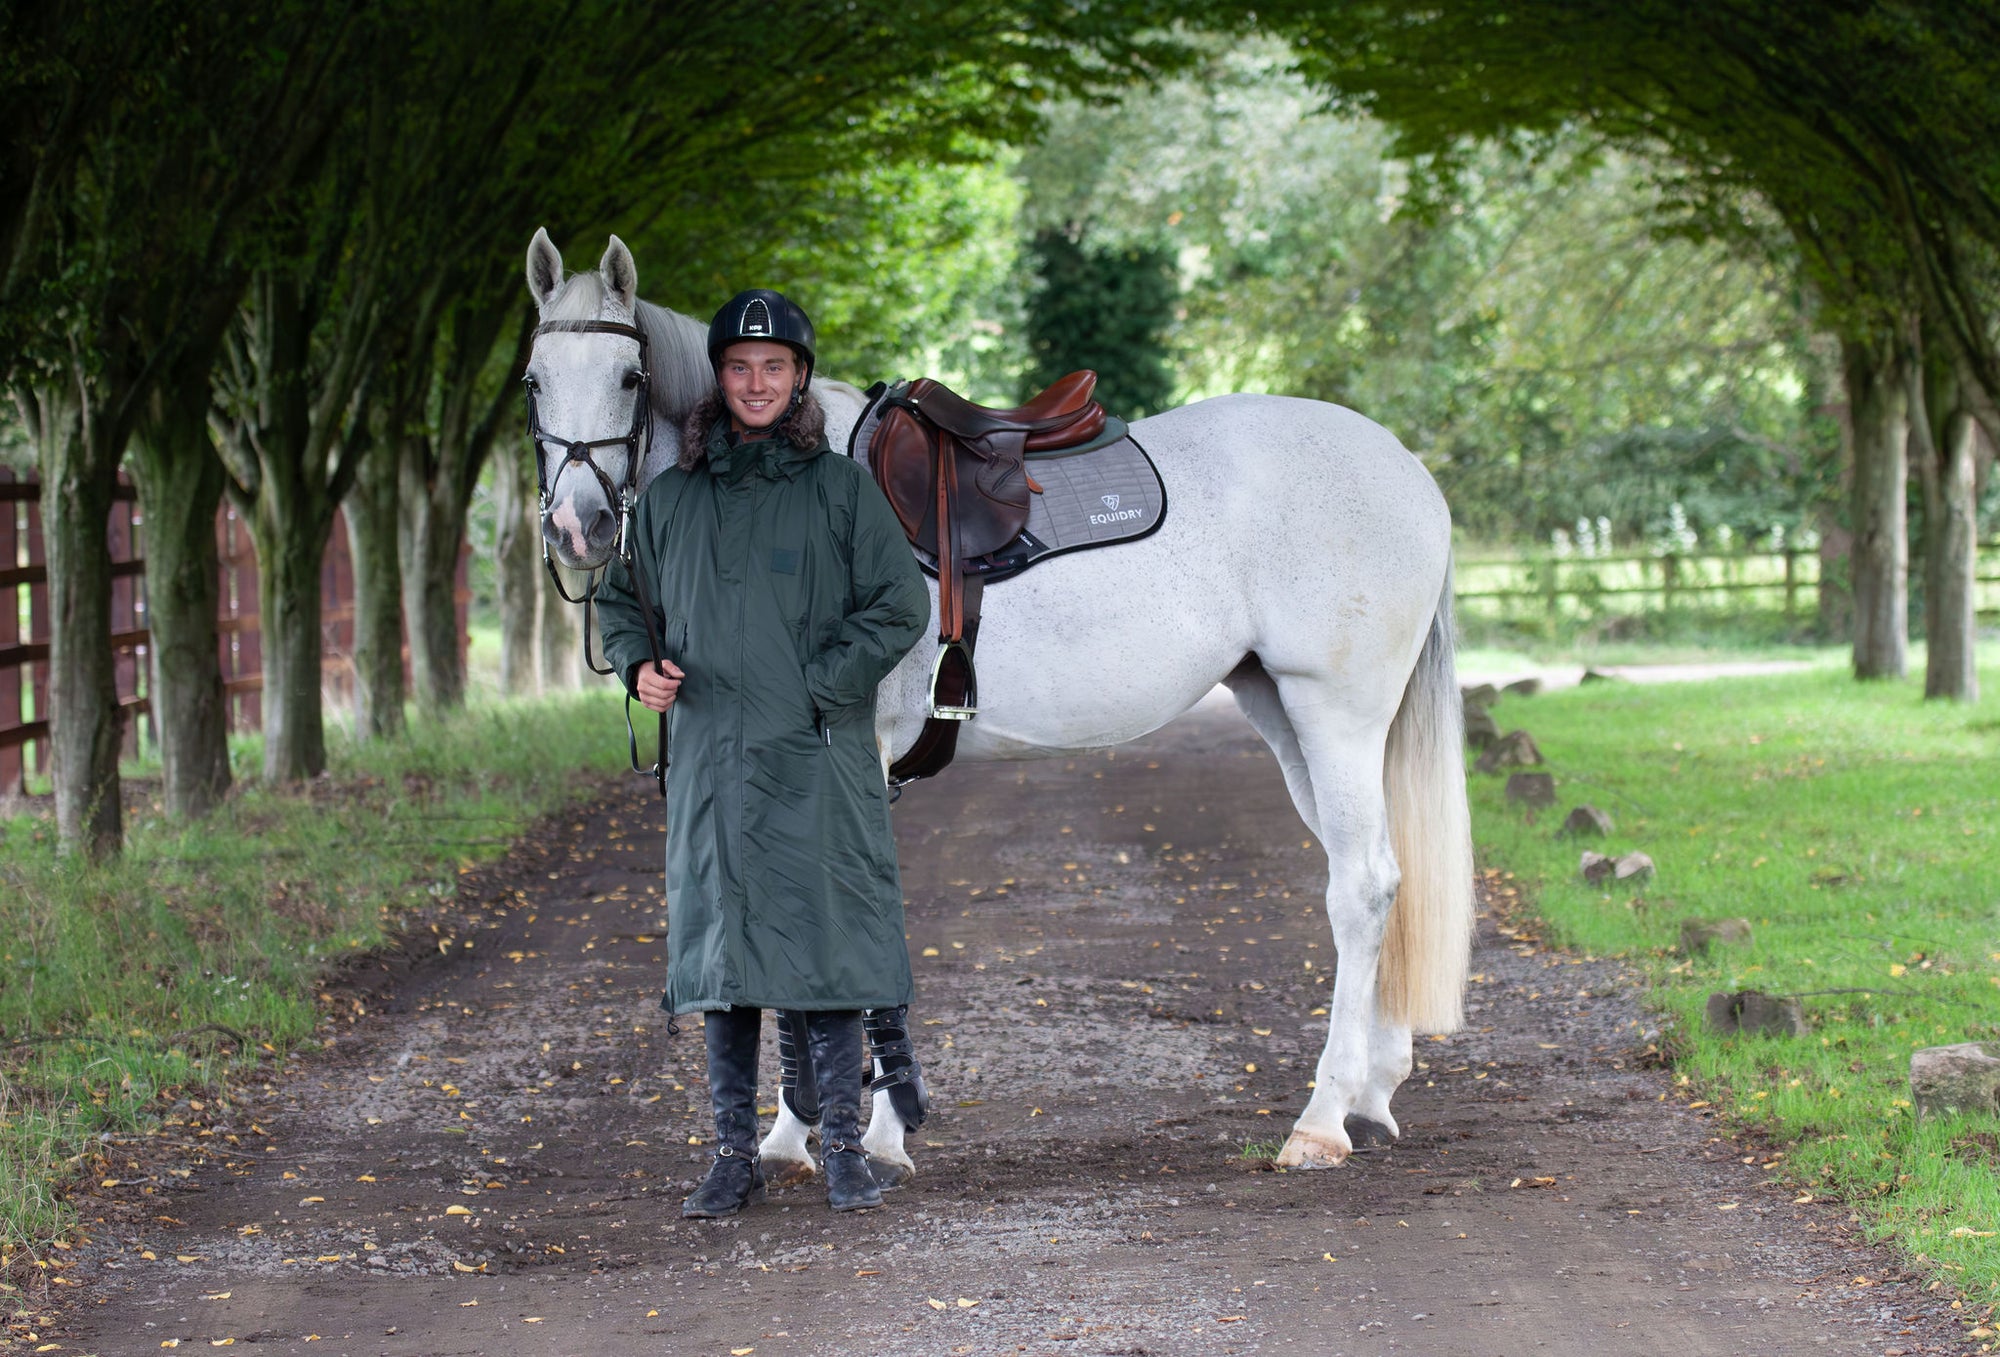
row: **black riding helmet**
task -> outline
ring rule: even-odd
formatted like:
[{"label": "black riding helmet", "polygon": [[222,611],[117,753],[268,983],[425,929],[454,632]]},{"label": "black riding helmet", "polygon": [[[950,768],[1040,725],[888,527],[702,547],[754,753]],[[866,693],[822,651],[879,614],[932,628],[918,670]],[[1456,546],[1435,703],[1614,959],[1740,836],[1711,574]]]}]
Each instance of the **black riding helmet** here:
[{"label": "black riding helmet", "polygon": [[816,337],[813,324],[801,308],[778,292],[770,289],[750,289],[737,294],[717,312],[710,325],[708,347],[712,365],[719,368],[723,351],[731,344],[745,341],[765,340],[783,343],[794,350],[802,361],[806,382],[810,381],[815,363]]}]

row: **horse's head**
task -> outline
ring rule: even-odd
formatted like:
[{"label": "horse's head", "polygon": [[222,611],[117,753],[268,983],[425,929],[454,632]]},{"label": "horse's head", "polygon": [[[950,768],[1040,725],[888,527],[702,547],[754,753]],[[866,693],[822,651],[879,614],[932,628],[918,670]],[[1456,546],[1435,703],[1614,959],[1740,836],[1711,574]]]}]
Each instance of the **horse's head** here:
[{"label": "horse's head", "polygon": [[[649,377],[648,327],[641,315],[632,256],[623,242],[613,235],[596,271],[564,277],[562,261],[545,230],[538,230],[527,252],[526,275],[540,318],[525,373],[532,441],[542,495],[542,531],[546,543],[565,565],[585,571],[608,562],[618,537],[622,496],[636,495],[657,465],[678,453],[678,435],[671,420],[655,421]],[[654,467],[634,465],[651,450]],[[651,448],[656,436],[672,447]]]}]

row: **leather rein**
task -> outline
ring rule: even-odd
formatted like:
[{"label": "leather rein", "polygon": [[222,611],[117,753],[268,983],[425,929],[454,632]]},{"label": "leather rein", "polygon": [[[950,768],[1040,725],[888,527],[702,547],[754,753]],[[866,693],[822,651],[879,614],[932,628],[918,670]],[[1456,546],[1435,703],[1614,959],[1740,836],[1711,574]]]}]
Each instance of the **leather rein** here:
[{"label": "leather rein", "polygon": [[[596,674],[610,676],[616,672],[611,666],[599,667],[591,656],[591,617],[596,592],[609,571],[609,562],[588,573],[581,597],[571,596],[556,568],[546,527],[553,508],[552,487],[572,465],[582,465],[597,479],[608,504],[616,503],[619,517],[614,552],[632,582],[644,624],[653,664],[660,665],[666,658],[650,592],[637,567],[630,529],[644,461],[650,450],[650,381],[649,342],[644,330],[633,324],[598,320],[545,321],[533,330],[531,340],[553,333],[609,334],[634,339],[640,348],[631,427],[625,434],[590,440],[568,440],[549,433],[541,425],[534,381],[524,376],[528,407],[528,432],[535,455],[544,565],[559,597],[568,603],[582,603],[582,643],[586,665]],[[654,777],[664,798],[668,760],[668,721],[665,713],[659,713],[657,759],[651,770],[639,766],[636,733],[631,723],[629,692],[626,701],[629,754],[633,772]],[[623,486],[616,486],[596,460],[595,449],[622,446],[626,451],[626,472]],[[560,448],[563,459],[553,478],[548,475],[548,448]]]}]

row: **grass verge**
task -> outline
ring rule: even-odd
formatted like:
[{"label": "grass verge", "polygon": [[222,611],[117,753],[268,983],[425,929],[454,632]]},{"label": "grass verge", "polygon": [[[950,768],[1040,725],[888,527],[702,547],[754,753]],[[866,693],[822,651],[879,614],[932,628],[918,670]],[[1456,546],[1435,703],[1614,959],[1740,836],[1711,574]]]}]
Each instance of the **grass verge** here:
[{"label": "grass verge", "polygon": [[[51,824],[30,814],[0,821],[0,1274],[42,1253],[70,1224],[60,1188],[97,1168],[105,1137],[154,1129],[167,1102],[217,1090],[230,1073],[276,1061],[312,1037],[318,1017],[314,983],[340,958],[382,945],[411,908],[451,897],[458,874],[504,851],[533,819],[588,794],[588,771],[606,772],[624,748],[617,703],[600,693],[484,706],[414,726],[405,740],[375,746],[334,740],[329,777],[298,788],[241,787],[212,817],[192,827],[137,814],[120,860],[95,868],[55,857]],[[236,749],[238,770],[258,765],[252,740]]]},{"label": "grass verge", "polygon": [[[1680,1096],[1783,1149],[1782,1176],[1802,1192],[1849,1201],[1865,1226],[1956,1283],[1970,1304],[2000,1301],[2000,1118],[1913,1119],[1908,1057],[1918,1047],[2000,1038],[2000,705],[1989,669],[1984,701],[1971,705],[1924,704],[1919,682],[1858,684],[1837,671],[1659,686],[1607,683],[1503,702],[1494,710],[1501,729],[1528,728],[1558,781],[1558,807],[1535,815],[1504,800],[1504,778],[1471,773],[1475,836],[1483,862],[1515,874],[1557,941],[1591,953],[1625,957],[1651,979],[1650,1003],[1666,1016]],[[1750,989],[1801,997],[1813,1030],[1807,1037],[1724,1037],[1706,1030],[1703,1004],[1712,991]],[[1657,861],[1657,877],[1640,887],[1585,884],[1577,867],[1584,847],[1615,853],[1641,849]],[[1689,957],[1678,946],[1683,920],[1748,918],[1751,940]],[[1556,836],[1568,808],[1589,801],[1617,821],[1608,845]]]}]

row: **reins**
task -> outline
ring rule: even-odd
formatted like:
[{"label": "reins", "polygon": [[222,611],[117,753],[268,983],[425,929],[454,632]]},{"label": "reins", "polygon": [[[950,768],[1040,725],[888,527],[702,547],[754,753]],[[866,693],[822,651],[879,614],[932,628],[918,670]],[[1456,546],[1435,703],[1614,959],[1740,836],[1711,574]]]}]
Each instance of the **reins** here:
[{"label": "reins", "polygon": [[[539,418],[536,387],[531,378],[524,378],[528,402],[528,430],[535,456],[540,517],[545,526],[552,509],[551,487],[572,464],[581,464],[596,477],[609,503],[618,504],[619,523],[614,552],[625,567],[638,603],[656,673],[666,657],[650,591],[637,564],[630,529],[643,462],[650,449],[650,383],[649,340],[638,325],[596,320],[549,321],[535,327],[531,340],[550,333],[605,333],[632,338],[639,344],[640,358],[631,428],[623,435],[590,440],[567,440],[545,432]],[[581,598],[571,596],[558,573],[545,530],[542,551],[545,568],[558,594],[566,603],[582,603],[583,652],[586,666],[599,675],[614,675],[613,667],[598,667],[591,657],[591,619],[596,591],[609,572],[609,564],[587,573]],[[630,717],[631,696],[628,691],[625,706],[630,764],[635,773],[655,777],[661,797],[665,796],[668,761],[668,715],[659,712],[657,759],[651,770],[638,766],[637,737]],[[595,461],[594,448],[623,445],[627,453],[625,485],[618,488]],[[548,474],[545,446],[560,447],[564,459],[552,479]]]}]

